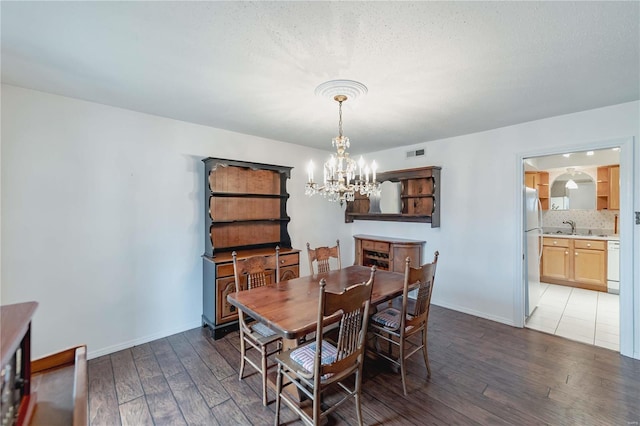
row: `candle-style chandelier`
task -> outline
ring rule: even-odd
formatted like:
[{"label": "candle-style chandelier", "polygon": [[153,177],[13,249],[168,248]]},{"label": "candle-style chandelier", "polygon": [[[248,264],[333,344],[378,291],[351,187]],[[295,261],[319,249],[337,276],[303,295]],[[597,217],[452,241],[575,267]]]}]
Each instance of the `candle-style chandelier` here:
[{"label": "candle-style chandelier", "polygon": [[368,197],[379,190],[379,185],[376,181],[376,174],[377,166],[374,160],[371,166],[367,165],[362,157],[357,162],[350,157],[346,149],[350,147],[349,138],[343,135],[342,122],[342,103],[348,99],[347,95],[337,94],[333,99],[339,103],[339,135],[332,139],[332,146],[336,148],[336,153],[331,155],[329,160],[325,162],[323,170],[323,181],[321,185],[314,181],[314,166],[311,160],[307,168],[308,180],[305,187],[305,194],[309,196],[316,194],[321,194],[330,201],[337,202],[341,205],[346,201],[354,201],[356,192]]}]

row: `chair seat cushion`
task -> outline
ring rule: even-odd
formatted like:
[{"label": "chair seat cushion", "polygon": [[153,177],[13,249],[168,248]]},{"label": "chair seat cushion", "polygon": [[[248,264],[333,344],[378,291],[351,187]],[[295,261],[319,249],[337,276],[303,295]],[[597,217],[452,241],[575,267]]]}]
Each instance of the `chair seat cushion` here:
[{"label": "chair seat cushion", "polygon": [[[292,351],[290,355],[291,359],[300,365],[306,370],[312,374],[314,370],[314,362],[316,350],[316,343],[315,341],[307,345],[302,346]],[[337,354],[337,349],[330,343],[324,340],[322,342],[322,358],[321,363],[324,365],[333,363],[335,361]]]},{"label": "chair seat cushion", "polygon": [[270,337],[276,335],[277,333],[273,330],[267,326],[262,323],[258,322],[255,323],[251,325],[251,330],[256,333],[264,337]]},{"label": "chair seat cushion", "polygon": [[393,330],[398,330],[401,325],[401,312],[394,308],[387,308],[375,314],[371,317],[371,321]]}]

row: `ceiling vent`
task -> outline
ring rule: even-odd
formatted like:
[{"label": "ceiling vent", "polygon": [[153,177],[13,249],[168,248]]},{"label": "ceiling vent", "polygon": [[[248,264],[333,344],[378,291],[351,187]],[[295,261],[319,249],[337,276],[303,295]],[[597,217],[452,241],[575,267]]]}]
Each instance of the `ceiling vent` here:
[{"label": "ceiling vent", "polygon": [[409,158],[423,156],[425,155],[425,150],[424,148],[420,148],[422,149],[418,149],[409,151],[406,152],[406,158]]}]

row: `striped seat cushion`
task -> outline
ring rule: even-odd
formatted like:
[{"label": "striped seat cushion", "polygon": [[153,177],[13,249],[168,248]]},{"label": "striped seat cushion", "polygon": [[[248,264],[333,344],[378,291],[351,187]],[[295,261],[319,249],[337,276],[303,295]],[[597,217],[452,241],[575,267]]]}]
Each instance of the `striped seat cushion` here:
[{"label": "striped seat cushion", "polygon": [[[302,366],[306,370],[312,374],[314,370],[314,363],[316,348],[316,342],[311,343],[303,346],[292,351],[290,355],[291,359]],[[323,365],[330,364],[336,360],[337,350],[331,343],[323,340],[322,343],[322,358],[321,362]]]},{"label": "striped seat cushion", "polygon": [[267,326],[262,323],[258,322],[254,323],[256,324],[251,325],[251,327],[252,331],[264,337],[269,337],[273,336],[277,333],[276,332]]},{"label": "striped seat cushion", "polygon": [[390,329],[395,330],[399,329],[401,324],[401,312],[394,308],[387,308],[373,315],[370,319],[374,322]]}]

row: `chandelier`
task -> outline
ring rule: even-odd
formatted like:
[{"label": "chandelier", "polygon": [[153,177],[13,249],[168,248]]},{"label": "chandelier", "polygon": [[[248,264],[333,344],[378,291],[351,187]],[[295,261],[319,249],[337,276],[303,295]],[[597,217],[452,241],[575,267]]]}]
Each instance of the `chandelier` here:
[{"label": "chandelier", "polygon": [[332,139],[332,145],[336,150],[325,163],[323,169],[323,179],[322,184],[314,182],[314,163],[310,161],[307,169],[308,175],[308,180],[305,187],[305,194],[309,196],[321,194],[330,201],[337,202],[341,205],[346,201],[354,201],[356,193],[369,197],[379,191],[379,185],[376,181],[376,174],[377,166],[374,160],[369,168],[362,156],[357,162],[350,157],[346,149],[350,147],[349,138],[343,135],[342,122],[342,104],[349,98],[343,94],[336,94],[333,99],[339,103],[339,135]]}]

